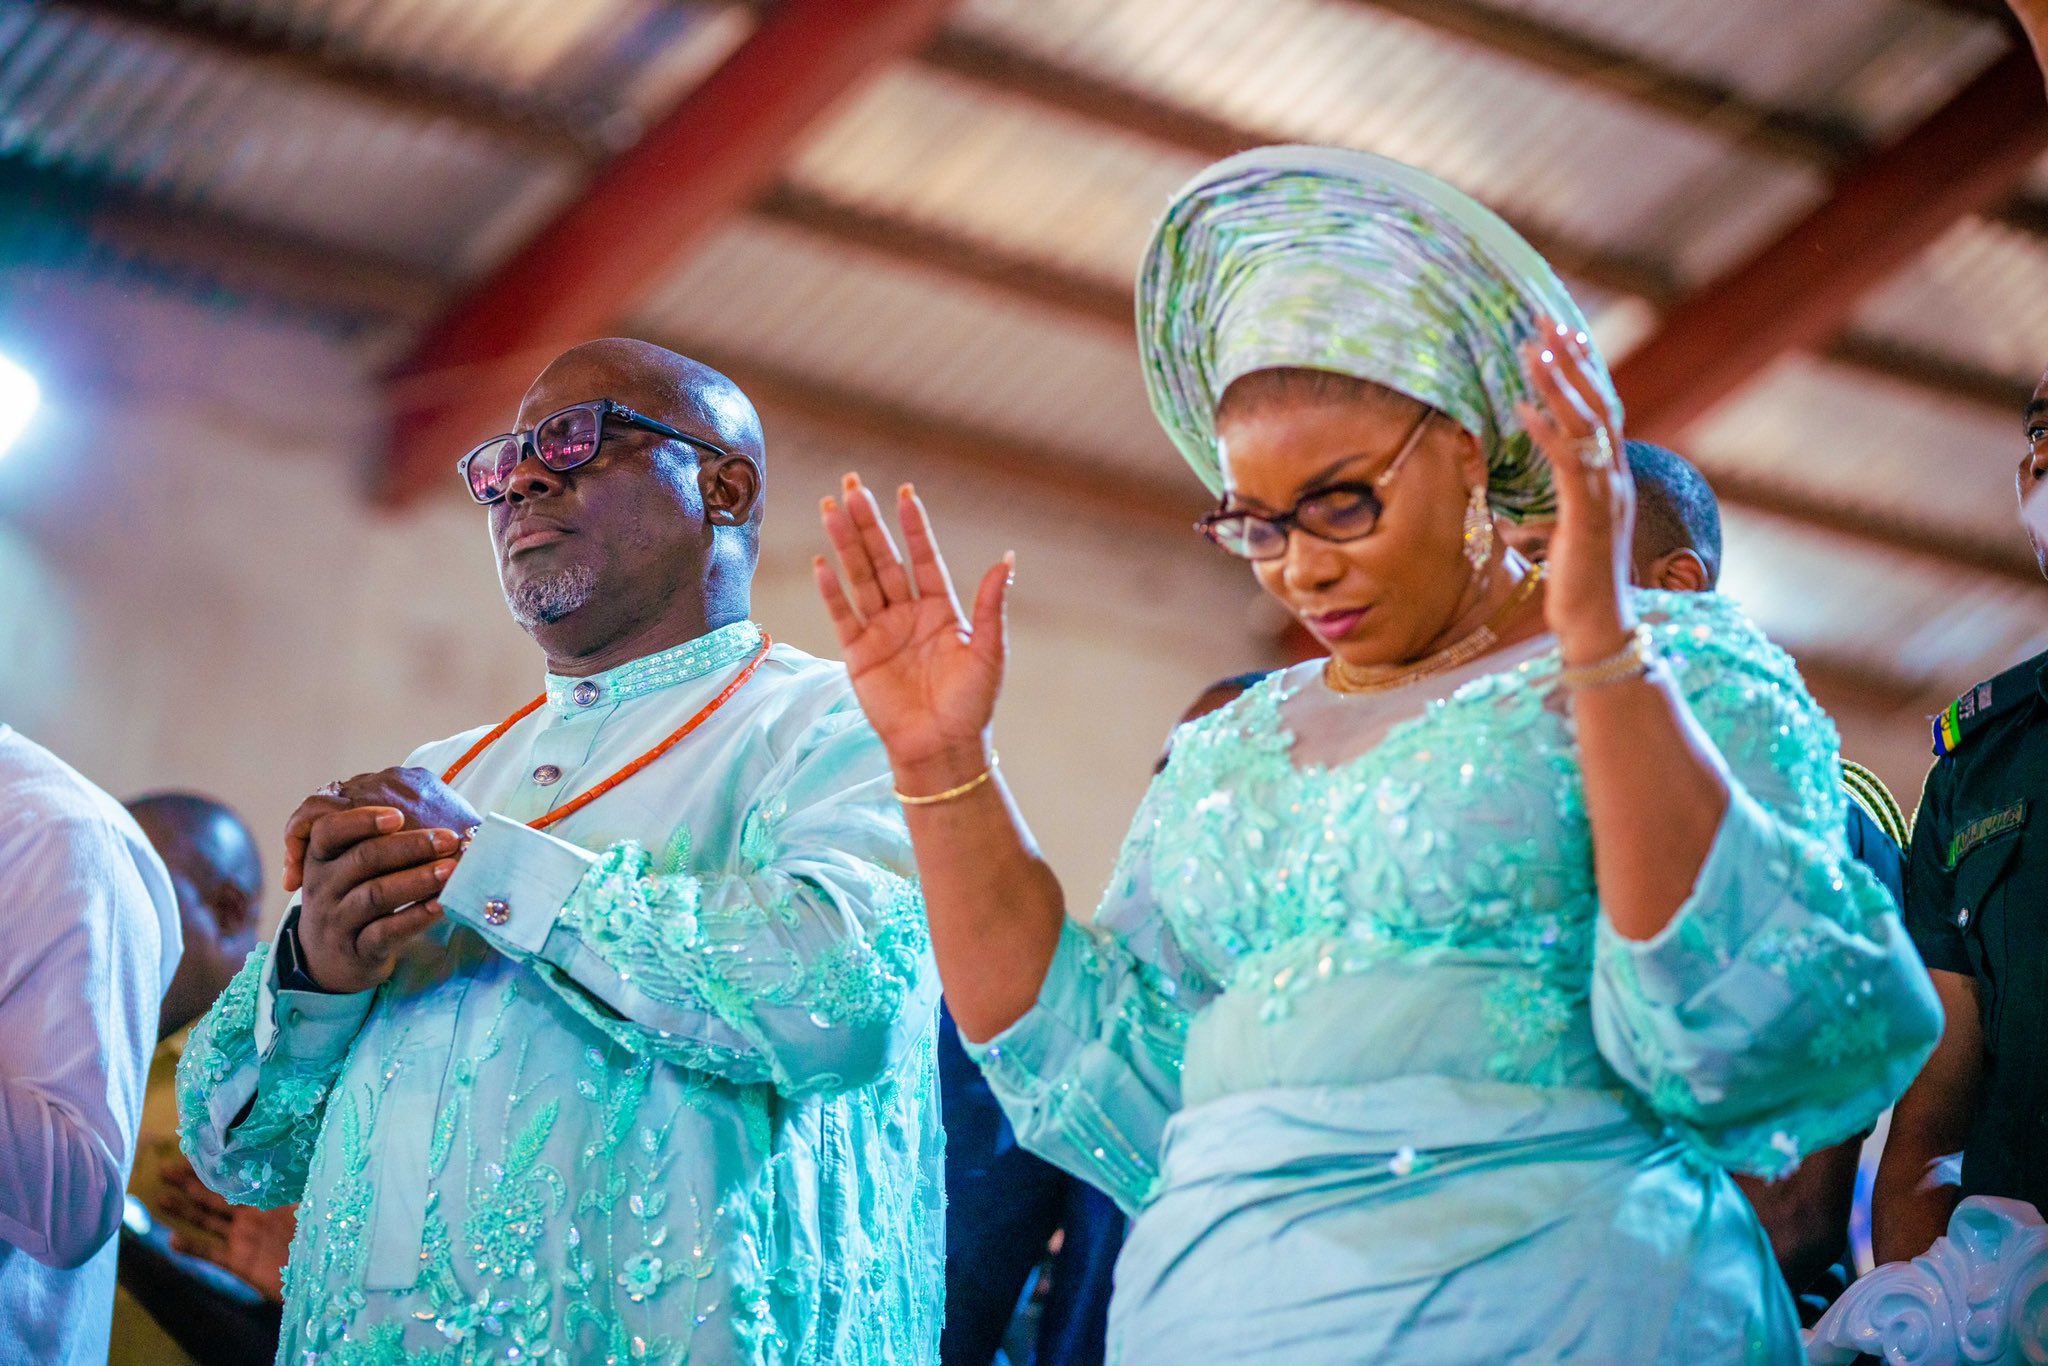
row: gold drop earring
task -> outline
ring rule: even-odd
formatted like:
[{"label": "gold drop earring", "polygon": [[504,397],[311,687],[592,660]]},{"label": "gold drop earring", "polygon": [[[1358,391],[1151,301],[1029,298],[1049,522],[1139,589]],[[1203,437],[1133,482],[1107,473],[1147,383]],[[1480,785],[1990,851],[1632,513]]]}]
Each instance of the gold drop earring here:
[{"label": "gold drop earring", "polygon": [[1491,557],[1495,538],[1494,520],[1488,502],[1486,485],[1473,486],[1464,517],[1463,528],[1463,553],[1475,574],[1482,570]]}]

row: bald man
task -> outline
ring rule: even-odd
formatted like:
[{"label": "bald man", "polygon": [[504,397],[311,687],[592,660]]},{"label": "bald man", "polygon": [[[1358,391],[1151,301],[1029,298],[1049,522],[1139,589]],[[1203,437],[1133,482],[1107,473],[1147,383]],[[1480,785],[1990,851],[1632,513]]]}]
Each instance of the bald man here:
[{"label": "bald man", "polygon": [[262,897],[262,863],[252,834],[236,813],[218,801],[194,793],[166,792],[131,800],[126,806],[166,865],[176,897],[185,949],[159,1011],[159,1039],[168,1039],[199,1018],[227,986],[254,947]]},{"label": "bald man", "polygon": [[770,642],[747,617],[766,473],[761,428],[748,398],[717,371],[652,345],[617,338],[576,347],[547,367],[526,394],[509,433],[479,442],[460,469],[489,532],[508,609],[539,649],[538,698],[491,726],[508,684],[477,679],[479,727],[417,750],[404,766],[328,784],[288,825],[286,883],[301,895],[194,1035],[180,1070],[187,1150],[204,1181],[230,1200],[268,1206],[303,1200],[285,1288],[282,1361],[932,1362],[938,1353],[943,1208],[933,1037],[938,988],[906,834],[884,756],[839,666]]},{"label": "bald man", "polygon": [[[181,1188],[191,1178],[178,1149],[175,1069],[185,1043],[184,1032],[220,996],[255,946],[262,904],[262,867],[255,840],[237,813],[218,801],[190,792],[160,792],[128,801],[126,808],[166,866],[185,949],[158,1011],[156,1052],[150,1066],[136,1160],[127,1191],[156,1219],[178,1229],[180,1244],[218,1261],[226,1240],[197,1226]],[[139,1246],[124,1232],[108,1366],[176,1366],[202,1359],[253,1359],[253,1353],[225,1352],[219,1315],[195,1313],[196,1302],[215,1291],[174,1261]],[[273,1250],[291,1235],[290,1212],[246,1210],[229,1217],[271,1224]],[[274,1323],[259,1313],[252,1333],[270,1342],[263,1359],[274,1357]],[[187,1353],[178,1338],[203,1341],[210,1351]],[[267,1281],[273,1285],[284,1256],[275,1250]]]}]

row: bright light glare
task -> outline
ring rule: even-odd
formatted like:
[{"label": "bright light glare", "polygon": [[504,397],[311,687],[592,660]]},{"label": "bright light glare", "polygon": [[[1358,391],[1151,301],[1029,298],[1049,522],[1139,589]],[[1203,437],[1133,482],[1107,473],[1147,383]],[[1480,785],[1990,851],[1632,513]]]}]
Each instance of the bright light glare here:
[{"label": "bright light glare", "polygon": [[31,374],[4,356],[0,356],[0,456],[4,456],[24,430],[39,406],[41,396],[39,384]]}]

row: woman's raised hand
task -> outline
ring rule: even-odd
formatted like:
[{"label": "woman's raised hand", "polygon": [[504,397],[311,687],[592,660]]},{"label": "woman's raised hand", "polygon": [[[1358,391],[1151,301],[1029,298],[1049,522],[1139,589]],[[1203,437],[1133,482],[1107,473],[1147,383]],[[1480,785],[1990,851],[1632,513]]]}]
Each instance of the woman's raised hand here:
[{"label": "woman's raised hand", "polygon": [[987,737],[1004,668],[1006,599],[1014,559],[1009,555],[981,576],[971,618],[963,613],[922,504],[909,484],[898,490],[897,509],[909,557],[907,566],[889,533],[872,492],[851,473],[845,477],[842,499],[823,499],[820,515],[838,562],[837,572],[824,555],[813,561],[816,580],[834,624],[857,697],[889,755],[900,788],[917,793],[941,791],[978,776],[990,763]]},{"label": "woman's raised hand", "polygon": [[1599,388],[1587,338],[1546,319],[1537,339],[1524,343],[1521,357],[1536,398],[1518,405],[1518,412],[1536,445],[1553,466],[1559,514],[1546,561],[1545,613],[1567,664],[1581,664],[1607,657],[1623,647],[1634,622],[1628,591],[1631,575],[1635,488],[1624,452],[1619,413]]}]

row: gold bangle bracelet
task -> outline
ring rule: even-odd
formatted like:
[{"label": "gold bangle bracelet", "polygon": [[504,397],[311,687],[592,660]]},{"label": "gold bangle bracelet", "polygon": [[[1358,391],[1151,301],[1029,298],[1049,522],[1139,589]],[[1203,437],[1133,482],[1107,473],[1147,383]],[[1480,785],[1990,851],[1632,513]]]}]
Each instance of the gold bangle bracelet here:
[{"label": "gold bangle bracelet", "polygon": [[915,796],[907,794],[898,789],[892,789],[897,801],[906,806],[927,806],[954,800],[971,792],[990,781],[999,762],[999,754],[991,750],[988,767],[975,777],[959,785],[931,795]]},{"label": "gold bangle bracelet", "polygon": [[1614,654],[1586,665],[1561,668],[1556,677],[1557,685],[1570,691],[1607,685],[1632,679],[1648,673],[1659,661],[1653,650],[1651,636],[1647,626],[1639,625],[1631,632],[1629,642]]}]

